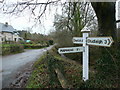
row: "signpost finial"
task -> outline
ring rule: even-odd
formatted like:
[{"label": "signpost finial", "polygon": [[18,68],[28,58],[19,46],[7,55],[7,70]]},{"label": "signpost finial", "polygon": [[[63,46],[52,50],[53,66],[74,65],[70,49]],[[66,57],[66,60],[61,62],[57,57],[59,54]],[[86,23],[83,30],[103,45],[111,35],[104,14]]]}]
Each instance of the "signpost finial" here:
[{"label": "signpost finial", "polygon": [[87,32],[89,33],[90,32],[89,28],[85,26],[85,27],[80,31],[84,33]]}]

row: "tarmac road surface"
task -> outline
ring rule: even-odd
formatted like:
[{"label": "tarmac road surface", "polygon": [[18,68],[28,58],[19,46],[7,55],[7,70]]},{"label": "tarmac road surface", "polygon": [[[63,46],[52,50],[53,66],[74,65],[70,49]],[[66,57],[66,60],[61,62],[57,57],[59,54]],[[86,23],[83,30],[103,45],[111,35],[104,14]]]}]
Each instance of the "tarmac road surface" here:
[{"label": "tarmac road surface", "polygon": [[[51,46],[46,48],[40,49],[33,49],[25,50],[25,52],[17,54],[0,57],[3,59],[1,59],[2,61],[2,80],[0,82],[2,81],[2,88],[6,88],[13,80],[14,82],[15,76],[22,68],[23,70],[23,67],[28,66],[26,65],[31,63],[29,62],[33,62],[36,61],[39,57],[40,59],[40,55],[41,57],[44,53],[45,52],[48,50],[49,50],[54,46]],[[1,75],[1,71],[0,73]]]}]

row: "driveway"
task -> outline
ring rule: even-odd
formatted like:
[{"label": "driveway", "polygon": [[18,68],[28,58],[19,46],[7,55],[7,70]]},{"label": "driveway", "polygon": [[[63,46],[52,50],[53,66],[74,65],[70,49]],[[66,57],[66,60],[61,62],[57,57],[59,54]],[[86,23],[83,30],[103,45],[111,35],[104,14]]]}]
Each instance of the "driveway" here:
[{"label": "driveway", "polygon": [[35,62],[39,57],[40,59],[40,55],[41,57],[44,53],[45,52],[48,50],[49,50],[54,46],[51,46],[46,48],[40,49],[35,49],[25,50],[25,52],[17,54],[5,56],[2,57],[2,72],[3,70],[2,75],[2,86],[3,88],[8,86],[13,80],[14,82],[15,76],[21,69],[25,69],[22,67],[26,67],[30,65],[27,65],[31,63],[31,62]]}]

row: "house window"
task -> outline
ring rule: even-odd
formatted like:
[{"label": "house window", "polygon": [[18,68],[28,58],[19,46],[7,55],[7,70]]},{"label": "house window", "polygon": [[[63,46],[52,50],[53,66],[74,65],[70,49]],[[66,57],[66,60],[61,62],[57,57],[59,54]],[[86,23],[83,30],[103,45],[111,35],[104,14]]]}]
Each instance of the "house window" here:
[{"label": "house window", "polygon": [[9,41],[12,39],[8,38],[8,42]]},{"label": "house window", "polygon": [[3,37],[2,40],[3,41],[4,41]]},{"label": "house window", "polygon": [[14,41],[17,41],[17,38],[14,38]]}]

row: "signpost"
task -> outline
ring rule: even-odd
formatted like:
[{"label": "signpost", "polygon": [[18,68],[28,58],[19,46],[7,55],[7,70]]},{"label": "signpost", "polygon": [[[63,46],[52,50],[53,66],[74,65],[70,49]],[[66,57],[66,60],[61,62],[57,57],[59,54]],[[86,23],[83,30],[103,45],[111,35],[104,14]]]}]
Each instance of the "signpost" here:
[{"label": "signpost", "polygon": [[112,37],[88,37],[90,30],[89,31],[86,27],[82,29],[81,32],[83,33],[83,37],[73,37],[73,43],[78,44],[83,44],[83,47],[75,47],[63,48],[59,48],[58,51],[60,54],[63,53],[70,53],[83,52],[83,80],[85,81],[89,79],[89,45],[102,46],[106,47],[110,47],[112,45],[113,41]]},{"label": "signpost", "polygon": [[82,74],[83,72],[83,77],[82,77],[84,81],[88,80],[89,78],[89,72],[88,74],[89,68],[89,47],[86,42],[87,38],[89,35],[90,30],[88,30],[85,28],[80,31],[83,33],[83,47],[85,47],[85,52],[83,52],[83,70]]}]

